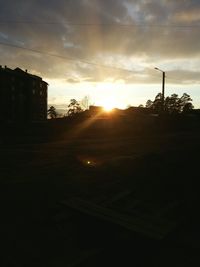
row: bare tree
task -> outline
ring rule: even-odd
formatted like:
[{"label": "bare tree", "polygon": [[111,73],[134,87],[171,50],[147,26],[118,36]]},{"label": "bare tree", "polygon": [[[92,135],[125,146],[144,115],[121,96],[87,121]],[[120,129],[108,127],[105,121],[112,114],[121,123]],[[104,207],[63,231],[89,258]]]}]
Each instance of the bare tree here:
[{"label": "bare tree", "polygon": [[81,101],[80,103],[82,107],[84,110],[88,110],[89,109],[89,105],[90,99],[88,95],[86,96],[84,96],[84,97]]}]

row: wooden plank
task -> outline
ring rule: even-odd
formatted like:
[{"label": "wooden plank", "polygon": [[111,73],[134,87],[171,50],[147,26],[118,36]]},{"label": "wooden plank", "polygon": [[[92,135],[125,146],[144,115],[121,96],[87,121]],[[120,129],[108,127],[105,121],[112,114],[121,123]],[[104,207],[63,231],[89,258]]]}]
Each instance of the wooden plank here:
[{"label": "wooden plank", "polygon": [[176,227],[176,223],[166,220],[162,220],[159,218],[147,218],[135,217],[120,213],[117,212],[111,209],[108,209],[92,203],[81,199],[76,198],[72,198],[68,200],[61,202],[61,204],[68,207],[78,211],[82,213],[96,218],[122,227],[133,232],[138,233],[144,236],[158,240],[162,239],[170,232]]},{"label": "wooden plank", "polygon": [[110,199],[110,200],[104,203],[108,203],[108,205],[110,205],[115,202],[120,200],[128,196],[134,192],[131,190],[125,190],[127,191],[123,191],[119,193]]}]

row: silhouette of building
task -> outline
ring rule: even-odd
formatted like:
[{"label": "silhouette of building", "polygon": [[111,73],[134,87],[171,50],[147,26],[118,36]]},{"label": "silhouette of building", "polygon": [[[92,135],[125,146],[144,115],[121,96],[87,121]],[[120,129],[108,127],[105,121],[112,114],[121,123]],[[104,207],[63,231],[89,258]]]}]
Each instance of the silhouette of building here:
[{"label": "silhouette of building", "polygon": [[89,107],[89,111],[90,115],[98,115],[100,112],[100,114],[103,113],[104,110],[102,106],[98,106],[90,105]]},{"label": "silhouette of building", "polygon": [[0,121],[13,122],[27,122],[42,121],[47,119],[47,94],[48,84],[40,77],[31,74],[18,68],[13,70],[9,68],[0,66],[0,105],[1,109],[0,116]]}]

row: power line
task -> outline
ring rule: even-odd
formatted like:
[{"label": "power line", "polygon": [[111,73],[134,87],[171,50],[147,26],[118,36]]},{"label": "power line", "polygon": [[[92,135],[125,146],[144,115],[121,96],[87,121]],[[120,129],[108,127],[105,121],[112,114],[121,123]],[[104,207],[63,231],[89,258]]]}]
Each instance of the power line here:
[{"label": "power line", "polygon": [[20,21],[16,20],[0,20],[0,24],[25,24],[51,25],[66,25],[73,26],[90,27],[94,27],[105,26],[116,27],[131,28],[135,27],[154,28],[169,28],[176,29],[174,28],[181,29],[200,29],[200,25],[196,24],[188,25],[164,24],[154,24],[136,23],[132,24],[112,23],[76,23],[69,21],[58,22],[48,21],[42,21],[40,22],[28,20],[24,20]]},{"label": "power line", "polygon": [[10,47],[21,49],[36,53],[42,54],[53,57],[64,59],[72,61],[78,61],[85,64],[92,65],[98,67],[109,69],[111,69],[119,71],[123,71],[131,73],[133,73],[133,71],[128,69],[121,68],[109,66],[88,61],[83,59],[75,58],[67,56],[57,55],[59,54],[54,54],[46,52],[39,50],[29,48],[13,44],[8,43],[0,42],[0,45]]},{"label": "power line", "polygon": [[[126,72],[134,74],[132,73],[135,71],[128,69],[122,68],[109,66],[89,61],[83,59],[75,58],[67,56],[57,55],[59,54],[54,54],[46,52],[39,50],[29,48],[20,46],[18,45],[8,43],[0,42],[0,45],[4,46],[11,47],[28,51],[35,53],[41,54],[49,56],[68,60],[73,61],[78,61],[85,64],[92,65],[96,67],[104,68],[109,69],[110,69],[118,71],[122,71]],[[171,77],[166,76],[168,80],[173,80],[179,82],[180,82],[180,78],[179,80]],[[159,77],[157,75],[151,74],[151,76],[155,77]]]},{"label": "power line", "polygon": [[[118,71],[122,71],[126,72],[131,73],[133,74],[134,72],[133,70],[117,67],[109,66],[101,64],[100,64],[82,59],[70,57],[68,56],[64,56],[56,54],[54,54],[43,51],[30,48],[24,47],[17,45],[8,43],[0,42],[0,45],[10,47],[24,50],[29,51],[35,53],[41,54],[49,56],[68,60],[72,61],[76,61],[89,65],[94,65],[92,66],[103,68],[110,69]],[[166,76],[168,80],[177,81],[175,82],[180,82],[180,79],[178,79]],[[151,74],[151,76],[155,77],[159,77],[157,75]]]}]

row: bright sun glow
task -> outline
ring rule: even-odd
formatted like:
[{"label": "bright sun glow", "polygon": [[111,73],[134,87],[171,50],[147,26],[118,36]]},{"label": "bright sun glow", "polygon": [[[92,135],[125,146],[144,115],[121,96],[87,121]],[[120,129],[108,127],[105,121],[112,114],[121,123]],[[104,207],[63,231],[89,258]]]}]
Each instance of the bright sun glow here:
[{"label": "bright sun glow", "polygon": [[95,105],[100,106],[102,106],[105,111],[109,112],[113,110],[115,108],[124,108],[124,105],[123,100],[119,92],[119,85],[116,83],[98,83],[96,86],[96,92],[95,97],[98,97],[97,101],[95,101]]},{"label": "bright sun glow", "polygon": [[109,112],[113,110],[114,108],[118,108],[119,106],[119,102],[118,104],[117,99],[110,96],[104,96],[106,97],[101,97],[100,102],[99,100],[99,105],[102,106],[105,111]]},{"label": "bright sun glow", "polygon": [[109,112],[113,110],[115,107],[115,103],[113,101],[109,101],[109,100],[110,99],[106,100],[102,103],[102,105],[105,111]]}]

